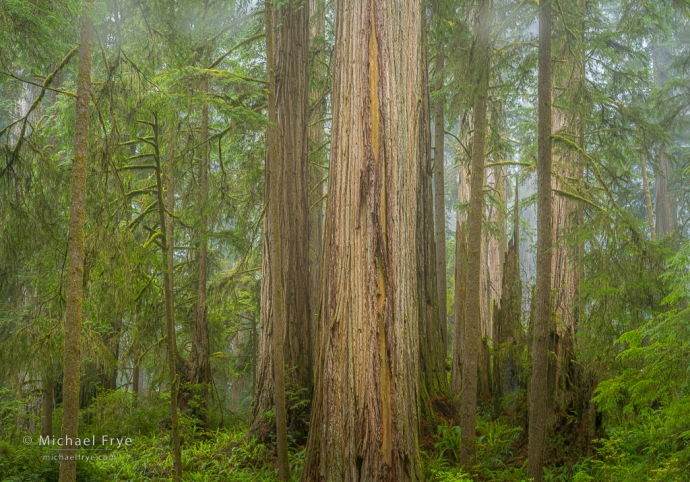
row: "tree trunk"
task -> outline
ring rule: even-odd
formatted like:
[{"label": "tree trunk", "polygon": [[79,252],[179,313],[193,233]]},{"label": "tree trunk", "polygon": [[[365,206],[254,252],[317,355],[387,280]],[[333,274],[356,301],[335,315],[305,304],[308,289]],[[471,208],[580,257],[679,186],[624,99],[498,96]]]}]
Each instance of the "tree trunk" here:
[{"label": "tree trunk", "polygon": [[[462,375],[463,345],[465,322],[465,312],[467,277],[467,213],[458,207],[456,215],[456,239],[454,283],[454,329],[452,353],[450,390],[451,396],[456,401],[460,401],[462,390]],[[459,169],[458,190],[458,205],[461,206],[469,201],[469,184],[465,166],[461,164]]]},{"label": "tree trunk", "polygon": [[420,392],[421,415],[434,425],[434,413],[430,403],[431,398],[448,394],[448,382],[446,372],[446,352],[444,340],[444,325],[440,316],[439,293],[437,286],[436,244],[434,240],[434,229],[432,183],[431,141],[430,124],[430,103],[427,70],[426,54],[427,48],[425,44],[426,36],[425,27],[423,27],[422,41],[423,43],[420,68],[422,92],[419,127],[419,179],[420,183],[417,220],[417,245],[419,318],[420,376],[419,388]]},{"label": "tree trunk", "polygon": [[87,0],[82,19],[77,80],[77,93],[74,142],[68,248],[68,263],[63,373],[63,403],[62,436],[71,439],[72,443],[65,443],[61,450],[62,459],[60,465],[59,482],[74,482],[76,478],[76,455],[77,449],[73,444],[78,436],[78,418],[80,383],[81,329],[82,329],[85,240],[84,226],[85,220],[88,148],[89,113],[91,73],[93,23],[90,16],[93,0]]},{"label": "tree trunk", "polygon": [[419,191],[418,102],[421,97],[420,52],[421,5],[415,0],[336,0],[336,29],[332,142],[321,293],[322,354],[317,365],[311,423],[302,481],[416,481],[422,478],[418,445],[417,390],[418,372],[417,209]]},{"label": "tree trunk", "polygon": [[[174,311],[174,268],[173,264],[174,244],[173,227],[172,223],[173,201],[172,174],[168,175],[167,198],[167,206],[164,200],[163,171],[161,165],[159,146],[159,128],[156,114],[152,124],[154,136],[154,160],[156,164],[157,198],[159,221],[159,228],[161,233],[162,253],[162,259],[167,337],[167,350],[169,374],[170,394],[171,437],[173,461],[175,473],[174,477],[175,481],[179,481],[182,475],[181,452],[179,429],[178,396],[180,378],[176,368],[177,358],[177,353]],[[172,169],[168,166],[171,174]]]},{"label": "tree trunk", "polygon": [[314,348],[313,358],[316,354],[319,324],[318,320],[321,260],[323,237],[324,168],[320,167],[328,161],[324,147],[324,133],[323,118],[326,112],[324,100],[327,86],[326,79],[328,74],[323,66],[326,57],[324,36],[325,28],[325,0],[310,0],[310,80],[309,143],[309,168],[310,176],[308,201],[309,207],[309,272],[310,346]]},{"label": "tree trunk", "polygon": [[[657,166],[658,164],[656,175],[656,193],[655,197],[656,211],[656,234],[661,237],[671,234],[677,229],[677,205],[674,193],[672,187],[672,180],[673,166],[671,160],[666,152],[664,143],[660,141],[656,143]],[[670,62],[668,59],[668,53],[665,48],[658,46],[654,46],[652,55],[653,57],[653,69],[655,82],[658,88],[664,87],[668,78],[668,66]]]},{"label": "tree trunk", "polygon": [[479,0],[479,18],[477,26],[477,50],[474,64],[475,74],[474,130],[472,160],[470,206],[468,219],[467,260],[467,281],[465,311],[465,324],[463,344],[463,370],[461,416],[462,442],[460,463],[466,466],[474,461],[476,452],[476,427],[478,364],[482,347],[481,332],[482,311],[481,304],[482,229],[484,205],[484,164],[487,128],[486,121],[489,78],[489,53],[490,5],[488,0]]},{"label": "tree trunk", "polygon": [[[275,358],[278,354],[276,342],[284,345],[284,362],[288,370],[286,383],[311,391],[312,378],[310,338],[309,277],[309,259],[308,192],[309,173],[307,136],[308,122],[308,57],[309,9],[292,0],[283,2],[267,18],[267,56],[269,63],[269,85],[273,90],[269,100],[269,114],[276,118],[269,120],[274,124],[267,131],[265,199],[267,207],[264,223],[264,258],[262,274],[261,329],[259,348],[258,386],[253,408],[253,428],[257,429],[264,419],[264,414],[274,406],[274,373],[285,369]],[[275,340],[274,326],[283,326],[283,339]],[[268,28],[269,22],[276,26],[274,30]],[[275,386],[276,394],[282,391]],[[269,1],[266,8],[272,8]]]},{"label": "tree trunk", "polygon": [[41,436],[53,436],[53,423],[52,423],[54,404],[54,381],[51,374],[46,373],[43,378],[42,405],[42,411]]},{"label": "tree trunk", "polygon": [[[207,425],[208,391],[211,380],[210,357],[210,348],[207,315],[208,311],[206,306],[207,292],[207,282],[208,218],[208,188],[209,152],[208,142],[209,126],[208,128],[209,113],[207,100],[205,98],[202,105],[201,120],[201,150],[199,198],[200,219],[199,234],[199,255],[197,299],[195,313],[195,321],[193,329],[193,340],[191,354],[191,382],[199,385],[200,389],[201,406],[197,414],[205,427]],[[208,78],[204,77],[201,87],[205,96],[208,91]]]},{"label": "tree trunk", "polygon": [[140,388],[140,383],[141,368],[139,363],[138,356],[134,358],[135,360],[133,368],[132,381],[133,399],[133,403],[134,407],[137,407],[139,398]]},{"label": "tree trunk", "polygon": [[247,366],[249,365],[246,354],[248,350],[248,341],[250,333],[245,330],[240,330],[233,339],[231,352],[235,362],[235,371],[242,374],[233,378],[231,383],[230,404],[231,410],[238,411],[243,408],[243,401],[247,394],[248,381],[247,376]]},{"label": "tree trunk", "polygon": [[538,162],[537,166],[538,180],[537,207],[538,212],[537,241],[537,271],[535,300],[536,310],[533,331],[533,348],[532,353],[533,363],[531,387],[529,420],[528,465],[528,476],[539,482],[544,479],[542,471],[548,412],[547,400],[548,394],[547,376],[548,370],[548,335],[552,317],[551,300],[551,266],[552,224],[551,183],[552,143],[551,138],[552,120],[551,27],[551,0],[540,0],[539,20],[538,97]]},{"label": "tree trunk", "polygon": [[505,400],[515,401],[510,397],[517,392],[519,385],[522,345],[521,340],[521,306],[522,296],[519,263],[518,187],[516,178],[516,186],[515,193],[513,238],[509,243],[502,271],[502,284],[500,305],[495,313],[494,330],[494,382],[493,386],[494,416],[499,416]]},{"label": "tree trunk", "polygon": [[640,159],[643,181],[643,186],[645,197],[645,205],[647,212],[648,218],[648,222],[650,229],[650,235],[652,240],[656,240],[656,234],[654,222],[654,216],[651,199],[648,176],[647,171],[643,146],[641,144],[640,149]]},{"label": "tree trunk", "polygon": [[[445,142],[444,100],[439,95],[434,105],[434,158],[433,162],[434,170],[433,176],[434,184],[434,207],[436,251],[436,266],[438,297],[438,302],[443,338],[444,354],[448,346],[447,323],[447,291],[446,268],[446,231],[444,154]],[[435,68],[435,74],[438,76],[436,90],[440,91],[443,87],[443,80],[442,73],[444,65],[443,47],[441,44],[436,55]]]}]

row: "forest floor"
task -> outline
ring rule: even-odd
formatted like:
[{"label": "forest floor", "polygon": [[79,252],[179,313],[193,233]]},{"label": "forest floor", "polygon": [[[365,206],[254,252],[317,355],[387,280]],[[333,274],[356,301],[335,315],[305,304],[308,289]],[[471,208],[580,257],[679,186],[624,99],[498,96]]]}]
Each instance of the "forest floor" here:
[{"label": "forest floor", "polygon": [[[446,400],[433,400],[436,417],[436,427],[423,423],[420,447],[425,480],[439,482],[527,481],[526,474],[527,447],[523,416],[519,408],[493,421],[489,413],[480,411],[477,420],[477,463],[468,474],[459,468],[461,437],[457,408]],[[131,446],[96,453],[102,460],[78,462],[78,482],[171,480],[172,462],[164,399],[153,401],[135,409],[129,408],[121,393],[115,392],[81,416],[86,420],[80,428],[83,437],[93,435],[98,439],[102,434],[135,429],[140,435],[133,435]],[[573,431],[563,428],[551,434],[545,472],[545,481],[597,482],[602,481],[690,481],[680,468],[684,463],[663,445],[662,439],[657,446],[639,426],[613,428],[601,439],[596,441],[591,456],[586,457],[570,446]],[[274,452],[270,436],[262,441],[247,435],[247,429],[240,416],[233,427],[210,431],[200,430],[192,419],[182,416],[183,481],[196,482],[231,481],[277,481]],[[21,443],[27,432],[18,431],[8,439],[0,440],[0,482],[52,482],[58,479],[58,462],[46,457],[57,453],[56,448]],[[289,450],[292,480],[298,481],[304,461],[304,437],[293,439]],[[95,453],[84,448],[81,454],[90,456]],[[651,415],[646,420],[647,425],[656,423]]]}]

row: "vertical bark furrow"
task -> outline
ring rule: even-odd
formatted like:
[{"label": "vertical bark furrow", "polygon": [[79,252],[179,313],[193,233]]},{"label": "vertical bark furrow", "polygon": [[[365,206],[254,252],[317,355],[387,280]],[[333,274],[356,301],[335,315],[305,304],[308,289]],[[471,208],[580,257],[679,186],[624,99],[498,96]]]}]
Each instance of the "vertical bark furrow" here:
[{"label": "vertical bark furrow", "polygon": [[333,126],[322,278],[322,354],[317,366],[315,392],[303,480],[352,481],[421,480],[417,443],[418,322],[416,232],[419,169],[418,148],[418,100],[421,94],[419,71],[420,5],[410,0],[336,1],[336,43],[333,94]]}]

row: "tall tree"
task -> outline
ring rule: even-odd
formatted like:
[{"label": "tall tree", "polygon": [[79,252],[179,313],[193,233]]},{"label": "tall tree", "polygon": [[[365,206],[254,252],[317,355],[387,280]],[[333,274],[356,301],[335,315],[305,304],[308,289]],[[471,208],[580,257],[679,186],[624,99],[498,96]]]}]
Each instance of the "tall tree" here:
[{"label": "tall tree", "polygon": [[323,235],[324,163],[327,159],[326,152],[327,141],[324,141],[324,117],[326,113],[326,103],[328,86],[327,79],[325,40],[325,0],[310,0],[310,76],[309,81],[310,85],[309,136],[310,164],[309,201],[309,303],[311,324],[310,329],[310,345],[316,350],[316,343],[318,328],[319,293],[320,289],[320,276]]},{"label": "tall tree", "polygon": [[487,128],[487,104],[489,77],[490,5],[489,0],[479,0],[476,49],[473,65],[475,71],[474,84],[474,128],[471,173],[471,186],[468,222],[467,255],[467,279],[463,349],[463,367],[461,417],[462,438],[461,463],[468,464],[474,460],[476,452],[476,426],[478,366],[481,344],[481,320],[482,227],[484,212],[485,151]]},{"label": "tall tree", "polygon": [[177,368],[178,356],[176,338],[174,304],[174,253],[173,220],[172,216],[173,210],[172,161],[173,157],[169,158],[167,181],[167,200],[164,196],[164,172],[161,160],[159,128],[157,113],[153,115],[153,121],[149,124],[153,131],[152,145],[154,150],[153,156],[155,164],[156,188],[158,220],[161,237],[161,261],[163,277],[167,341],[168,373],[169,377],[170,391],[171,444],[176,482],[180,480],[182,476],[181,450],[179,428],[178,397],[180,381],[180,375]]},{"label": "tall tree", "polygon": [[82,15],[82,20],[77,79],[77,92],[72,169],[72,179],[68,247],[68,258],[63,373],[63,402],[62,435],[67,442],[62,446],[59,482],[74,482],[76,478],[76,447],[74,443],[78,436],[78,416],[80,387],[81,335],[83,311],[85,240],[84,225],[85,227],[89,120],[89,110],[91,86],[91,71],[93,24],[91,17],[93,0],[87,0]]},{"label": "tall tree", "polygon": [[440,268],[436,262],[437,248],[434,238],[434,201],[432,196],[433,170],[431,155],[430,110],[430,97],[427,70],[426,26],[422,26],[422,51],[420,69],[422,84],[418,143],[420,163],[417,224],[418,299],[419,303],[420,390],[421,414],[433,421],[433,412],[430,402],[431,398],[441,395],[448,396],[448,381],[445,367],[446,363],[445,324],[441,315],[442,311],[439,301],[436,270]]},{"label": "tall tree", "polygon": [[[438,41],[435,62],[434,74],[436,78],[436,99],[433,106],[434,124],[433,172],[434,192],[434,207],[436,254],[436,266],[438,301],[443,337],[444,353],[448,346],[447,323],[447,295],[446,262],[445,174],[445,130],[444,99],[441,93],[443,86],[443,76],[444,62],[443,43],[442,39]],[[440,23],[440,6],[436,4],[436,21]]]},{"label": "tall tree", "polygon": [[540,0],[539,13],[538,100],[538,152],[537,167],[538,181],[537,204],[537,272],[535,301],[536,307],[533,331],[532,370],[529,417],[528,476],[539,482],[544,479],[542,471],[548,412],[548,337],[552,315],[551,299],[552,231],[551,169],[552,159],[552,103],[551,14],[551,0]]},{"label": "tall tree", "polygon": [[[267,131],[266,173],[265,194],[267,207],[264,224],[264,256],[262,274],[261,327],[257,388],[253,409],[254,427],[261,423],[265,413],[273,407],[273,374],[276,370],[274,356],[274,317],[282,317],[285,366],[288,370],[289,382],[300,388],[312,389],[312,377],[310,337],[309,278],[308,184],[309,180],[308,149],[308,61],[309,9],[293,0],[273,6],[271,21],[275,28],[267,30],[267,45],[273,45],[273,52],[266,52],[270,61],[269,84],[275,90],[269,101],[269,114],[274,116]],[[279,286],[280,298],[275,286]]]},{"label": "tall tree", "polygon": [[418,324],[416,223],[419,182],[418,101],[421,97],[420,52],[421,4],[413,0],[337,0],[336,5],[336,43],[334,56],[332,153],[329,174],[329,196],[326,217],[321,307],[322,324],[321,351],[316,371],[315,390],[303,480],[349,481],[366,480],[421,480],[421,472],[417,436]]},{"label": "tall tree", "polygon": [[208,184],[209,158],[209,107],[206,97],[208,90],[208,77],[205,75],[201,83],[201,88],[204,98],[202,102],[201,121],[201,154],[199,170],[199,201],[200,219],[199,228],[198,279],[197,296],[191,356],[191,382],[200,385],[201,409],[199,415],[206,424],[207,418],[208,390],[211,381],[210,356],[210,348],[208,327],[207,292],[207,281],[208,269],[207,265],[208,251],[208,216],[209,188]]}]

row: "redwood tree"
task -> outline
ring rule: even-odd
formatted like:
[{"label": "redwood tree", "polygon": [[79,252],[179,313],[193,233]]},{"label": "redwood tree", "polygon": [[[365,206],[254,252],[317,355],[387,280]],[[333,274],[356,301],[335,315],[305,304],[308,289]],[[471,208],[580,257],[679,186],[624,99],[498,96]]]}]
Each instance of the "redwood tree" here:
[{"label": "redwood tree", "polygon": [[[274,317],[282,316],[285,367],[289,381],[299,387],[310,389],[312,382],[308,289],[309,279],[308,185],[309,173],[307,142],[308,114],[308,59],[309,9],[294,0],[274,6],[270,21],[276,28],[267,28],[267,45],[274,45],[269,53],[269,120],[271,124],[267,132],[265,199],[267,203],[264,225],[261,314],[261,328],[256,393],[253,409],[254,427],[262,422],[264,414],[274,406]],[[282,294],[278,297],[275,284]]]},{"label": "redwood tree", "polygon": [[421,79],[419,58],[421,32],[420,3],[413,0],[337,0],[333,88],[333,124],[321,296],[321,353],[315,373],[315,391],[303,480],[339,481],[420,480],[422,476],[418,448],[417,390],[418,354],[417,244],[416,231],[419,172],[418,126]]}]

